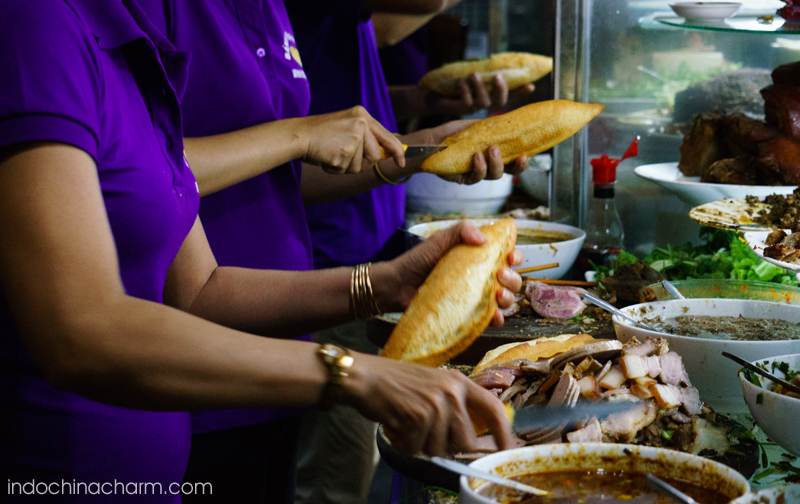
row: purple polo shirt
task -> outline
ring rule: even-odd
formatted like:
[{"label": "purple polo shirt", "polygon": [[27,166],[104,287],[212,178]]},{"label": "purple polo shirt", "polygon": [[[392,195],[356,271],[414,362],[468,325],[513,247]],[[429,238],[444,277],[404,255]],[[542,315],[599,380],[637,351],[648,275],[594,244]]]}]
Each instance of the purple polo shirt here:
[{"label": "purple polo shirt", "polygon": [[[137,0],[156,25],[178,49],[192,53],[192,65],[182,104],[185,136],[190,137],[220,134],[275,120],[305,116],[309,106],[309,87],[289,20],[281,0]],[[293,161],[231,187],[201,199],[200,216],[211,247],[220,265],[263,269],[308,270],[313,268],[310,236],[300,189],[301,161]],[[244,409],[192,412],[193,431],[197,433],[255,424],[297,413],[298,409]]]},{"label": "purple polo shirt", "polygon": [[[377,45],[370,16],[361,11],[362,0],[285,0],[311,87],[311,114],[322,114],[362,104],[389,131],[396,131],[396,123],[378,55]],[[403,241],[396,228],[404,226],[405,200],[405,187],[385,185],[350,198],[322,204],[308,206],[306,210],[313,243],[315,268],[325,268],[388,259],[403,251]]]},{"label": "purple polo shirt", "polygon": [[[119,256],[121,278],[128,295],[161,303],[166,271],[196,218],[199,199],[194,177],[184,161],[179,102],[186,80],[188,55],[176,51],[135,8],[116,1],[64,0],[0,0],[3,12],[0,21],[0,147],[36,140],[60,141],[86,151],[96,163],[105,206]],[[169,484],[181,481],[190,448],[190,421],[188,413],[148,412],[104,405],[53,387],[35,365],[19,335],[6,301],[0,302],[0,472],[4,480],[0,501],[39,502],[29,495],[6,495],[12,482],[38,482],[57,483],[48,490],[58,492],[55,502],[180,502],[180,497],[169,492]],[[121,484],[146,482],[156,484],[140,495],[125,495]],[[15,295],[0,284],[1,300]]]}]

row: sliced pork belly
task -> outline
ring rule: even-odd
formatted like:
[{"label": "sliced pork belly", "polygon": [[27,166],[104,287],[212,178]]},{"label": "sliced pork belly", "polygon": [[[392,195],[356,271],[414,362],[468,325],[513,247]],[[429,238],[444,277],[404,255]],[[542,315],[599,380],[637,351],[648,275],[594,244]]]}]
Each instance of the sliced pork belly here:
[{"label": "sliced pork belly", "polygon": [[583,289],[565,286],[554,286],[538,282],[529,282],[526,288],[526,296],[529,297],[531,305],[536,313],[544,317],[549,317],[561,319],[568,319],[576,316],[583,312],[586,305],[579,295],[587,292]]}]

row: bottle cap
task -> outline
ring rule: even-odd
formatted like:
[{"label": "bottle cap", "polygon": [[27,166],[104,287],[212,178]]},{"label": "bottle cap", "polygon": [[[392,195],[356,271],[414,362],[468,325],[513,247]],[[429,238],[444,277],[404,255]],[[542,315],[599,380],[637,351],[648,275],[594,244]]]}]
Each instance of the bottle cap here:
[{"label": "bottle cap", "polygon": [[593,169],[593,180],[595,186],[609,185],[616,181],[616,168],[620,160],[611,158],[604,154],[599,158],[591,159],[590,162]]}]

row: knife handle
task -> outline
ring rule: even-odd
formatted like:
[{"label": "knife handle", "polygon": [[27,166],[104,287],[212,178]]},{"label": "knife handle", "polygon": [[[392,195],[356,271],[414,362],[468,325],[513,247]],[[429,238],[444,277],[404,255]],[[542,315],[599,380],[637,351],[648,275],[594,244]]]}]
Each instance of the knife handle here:
[{"label": "knife handle", "polygon": [[[381,153],[381,160],[385,160],[390,158],[390,157],[386,151],[383,146],[379,146]],[[402,145],[404,152],[407,150],[408,146],[409,145],[403,144]]]}]

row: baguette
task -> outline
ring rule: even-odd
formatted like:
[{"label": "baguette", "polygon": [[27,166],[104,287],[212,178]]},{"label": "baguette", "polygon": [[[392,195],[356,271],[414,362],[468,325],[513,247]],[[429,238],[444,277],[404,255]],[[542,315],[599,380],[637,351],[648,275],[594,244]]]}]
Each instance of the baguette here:
[{"label": "baguette", "polygon": [[489,351],[473,369],[472,374],[476,374],[489,367],[506,362],[519,359],[527,359],[535,362],[540,359],[546,359],[569,350],[598,341],[590,335],[584,333],[580,334],[567,334],[551,337],[545,337],[523,342],[506,344]]},{"label": "baguette", "polygon": [[513,218],[506,218],[480,228],[488,238],[488,243],[481,246],[459,244],[448,251],[435,267],[420,288],[391,334],[381,354],[389,358],[436,367],[448,361],[469,347],[488,326],[497,309],[496,294],[499,284],[496,277],[501,266],[508,266],[508,254],[512,251],[516,241],[516,224]]},{"label": "baguette", "polygon": [[489,58],[463,61],[447,64],[424,75],[418,84],[420,88],[435,92],[439,94],[451,96],[458,95],[460,91],[457,80],[478,72],[490,92],[493,77],[498,74],[502,75],[510,91],[538,80],[552,71],[553,59],[549,57],[529,53],[509,52],[491,55]]},{"label": "baguette", "polygon": [[422,164],[422,171],[438,174],[451,174],[466,173],[472,170],[472,156],[478,152],[485,152],[491,144],[499,147],[504,163],[508,163],[522,155],[532,156],[553,147],[573,135],[604,109],[603,105],[578,103],[564,100],[551,100],[530,104],[499,116],[494,116],[478,121],[461,131],[447,138],[442,142],[447,148],[427,158]]}]

